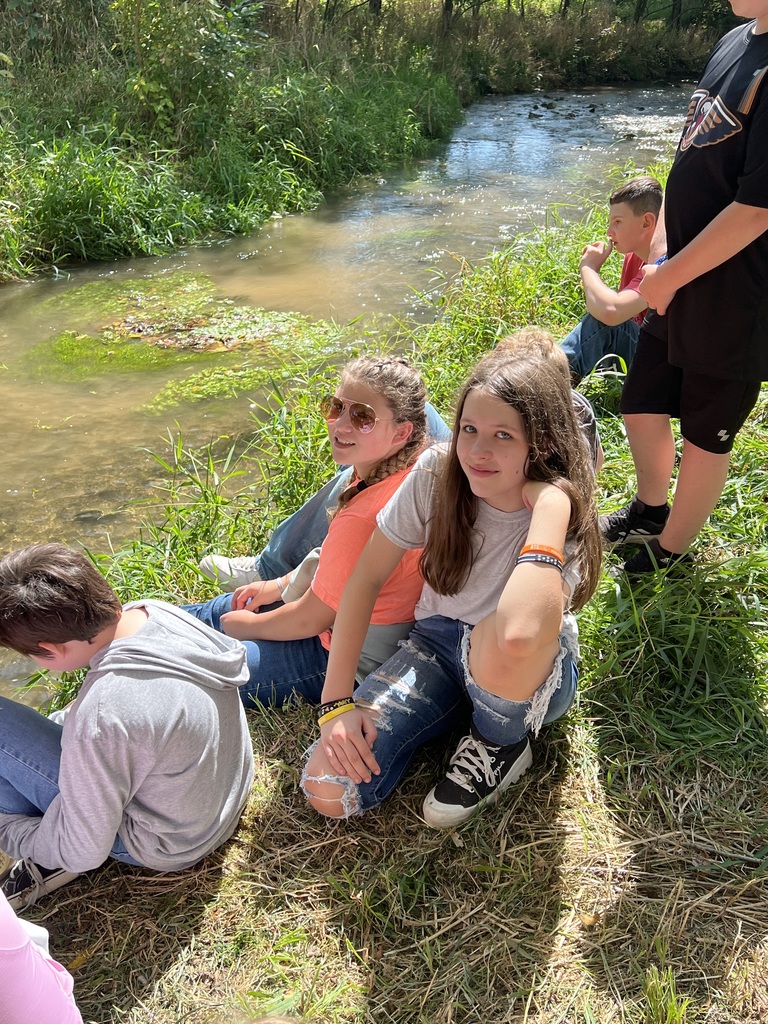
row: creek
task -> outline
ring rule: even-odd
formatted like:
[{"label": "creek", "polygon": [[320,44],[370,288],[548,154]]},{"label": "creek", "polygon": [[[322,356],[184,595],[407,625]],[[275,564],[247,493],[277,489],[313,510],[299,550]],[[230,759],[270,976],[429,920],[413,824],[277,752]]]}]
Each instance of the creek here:
[{"label": "creek", "polygon": [[[252,235],[190,248],[171,256],[65,268],[32,281],[0,287],[0,407],[4,408],[0,519],[0,552],[28,543],[57,540],[103,551],[129,540],[147,513],[136,500],[150,496],[158,482],[158,466],[147,452],[167,453],[170,437],[180,432],[189,448],[248,424],[250,395],[177,407],[160,417],[141,410],[159,388],[157,370],[98,376],[97,380],[63,381],[39,367],[32,374],[22,359],[35,346],[65,331],[98,333],[111,320],[110,289],[93,289],[95,283],[119,282],[121,287],[183,271],[209,279],[220,296],[240,305],[295,312],[345,323],[360,318],[360,329],[379,315],[421,319],[435,315],[432,306],[420,296],[432,296],[458,267],[459,257],[475,263],[543,220],[551,205],[565,206],[564,215],[577,216],[582,197],[602,200],[611,188],[605,173],[632,160],[641,168],[670,154],[681,128],[688,91],[671,85],[486,98],[472,106],[450,140],[431,156],[332,196],[314,213],[276,218]],[[17,677],[18,659],[0,659],[0,681]],[[168,378],[194,373],[193,363],[166,367]]]}]

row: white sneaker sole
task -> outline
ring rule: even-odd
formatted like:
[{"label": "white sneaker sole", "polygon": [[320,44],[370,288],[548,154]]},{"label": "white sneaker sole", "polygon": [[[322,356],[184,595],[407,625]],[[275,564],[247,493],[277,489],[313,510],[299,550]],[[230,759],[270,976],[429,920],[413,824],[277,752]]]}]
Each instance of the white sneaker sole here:
[{"label": "white sneaker sole", "polygon": [[521,778],[531,766],[533,758],[532,748],[529,742],[498,787],[488,796],[472,807],[449,806],[438,803],[434,798],[434,789],[425,797],[422,810],[423,818],[428,825],[437,829],[451,828],[464,823],[480,811],[497,803],[502,793]]}]

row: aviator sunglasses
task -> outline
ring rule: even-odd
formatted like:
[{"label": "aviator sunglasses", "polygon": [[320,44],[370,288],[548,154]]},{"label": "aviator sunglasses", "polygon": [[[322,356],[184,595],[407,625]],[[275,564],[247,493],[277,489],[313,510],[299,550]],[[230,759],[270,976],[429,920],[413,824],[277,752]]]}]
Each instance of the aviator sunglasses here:
[{"label": "aviator sunglasses", "polygon": [[347,409],[350,422],[353,428],[365,434],[371,432],[381,417],[377,417],[374,409],[369,405],[358,402],[351,402],[335,396],[326,396],[321,400],[320,408],[323,418],[329,423],[335,423]]}]

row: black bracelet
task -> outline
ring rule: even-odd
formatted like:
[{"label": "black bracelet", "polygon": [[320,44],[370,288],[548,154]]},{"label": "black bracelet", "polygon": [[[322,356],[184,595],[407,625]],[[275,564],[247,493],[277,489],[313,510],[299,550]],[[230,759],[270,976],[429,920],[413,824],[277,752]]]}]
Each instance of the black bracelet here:
[{"label": "black bracelet", "polygon": [[520,555],[517,559],[515,565],[519,565],[522,563],[539,563],[556,567],[562,574],[563,570],[563,564],[558,558],[544,554],[532,553],[530,554]]},{"label": "black bracelet", "polygon": [[321,717],[329,712],[341,707],[354,704],[352,696],[343,698],[321,704],[318,713],[318,717]]}]

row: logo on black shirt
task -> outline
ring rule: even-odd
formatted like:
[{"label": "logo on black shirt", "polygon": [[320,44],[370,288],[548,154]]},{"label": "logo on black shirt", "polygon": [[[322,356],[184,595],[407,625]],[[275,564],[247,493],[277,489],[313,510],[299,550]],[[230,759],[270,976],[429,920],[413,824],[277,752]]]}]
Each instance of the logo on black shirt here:
[{"label": "logo on black shirt", "polygon": [[714,145],[724,141],[742,130],[742,124],[728,109],[720,96],[712,97],[707,90],[697,89],[691,98],[679,148],[683,152],[692,146],[698,148]]}]

